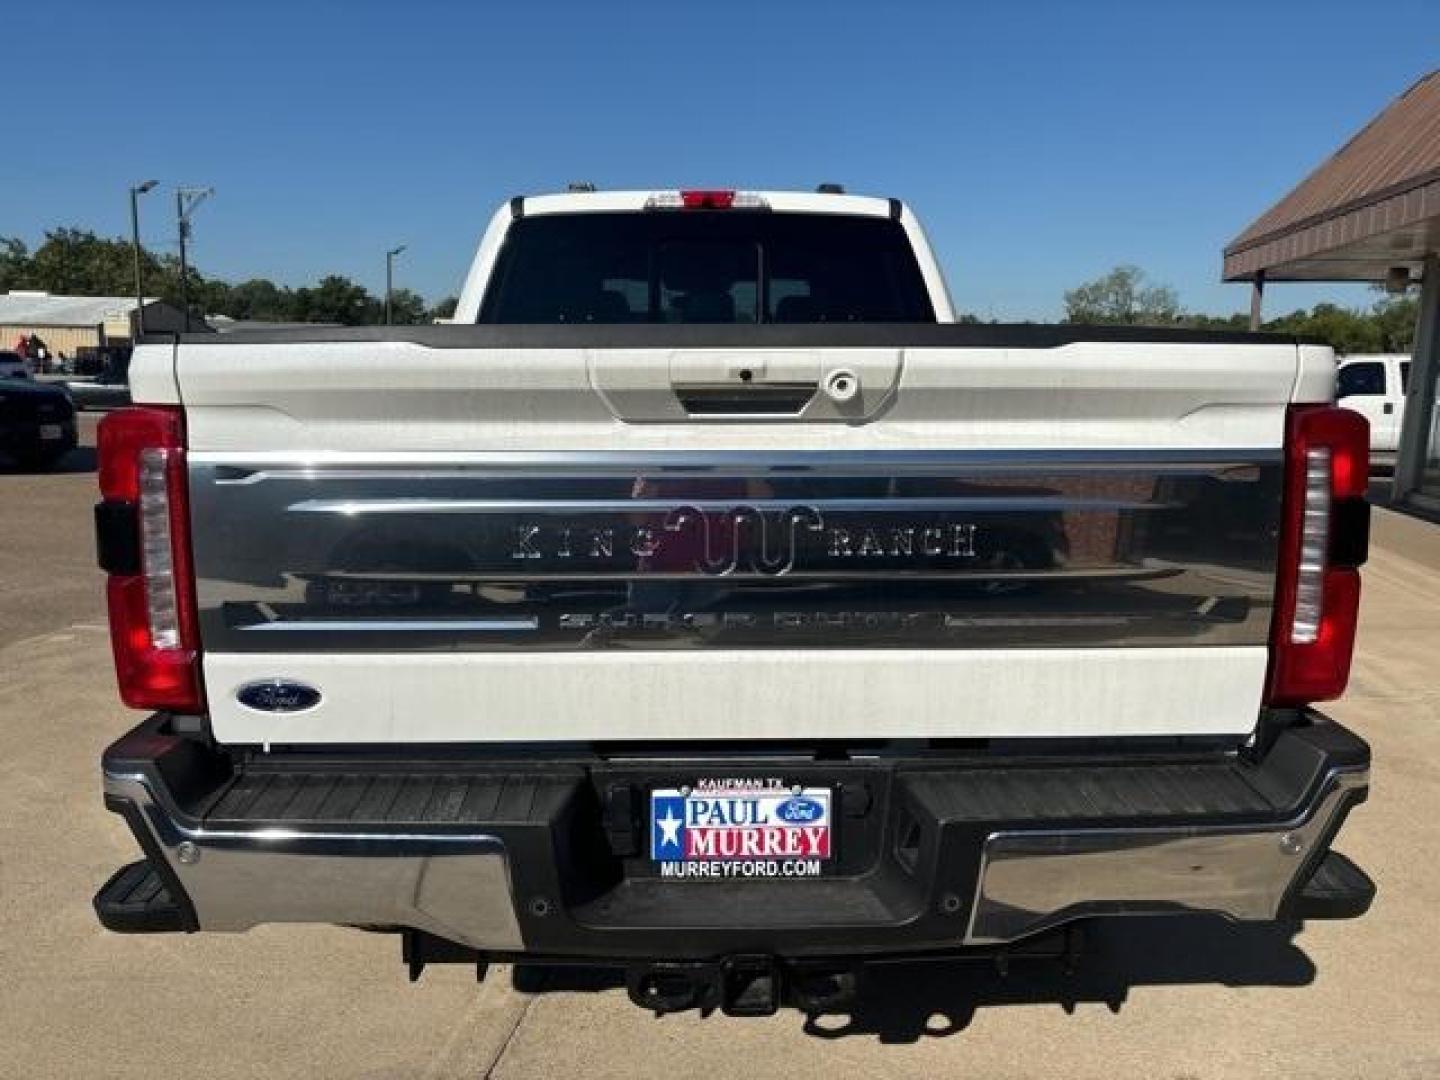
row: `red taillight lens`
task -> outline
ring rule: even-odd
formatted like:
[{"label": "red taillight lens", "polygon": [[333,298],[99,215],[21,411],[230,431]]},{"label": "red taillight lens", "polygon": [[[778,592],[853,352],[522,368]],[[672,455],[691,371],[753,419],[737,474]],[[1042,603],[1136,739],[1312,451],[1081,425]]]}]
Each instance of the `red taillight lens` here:
[{"label": "red taillight lens", "polygon": [[685,190],[680,192],[683,209],[731,209],[735,202],[736,194],[735,190]]},{"label": "red taillight lens", "polygon": [[1357,412],[1325,406],[1292,406],[1287,417],[1284,505],[1266,703],[1290,707],[1339,697],[1347,684],[1354,645],[1360,590],[1358,567],[1364,560],[1368,513],[1364,500],[1368,477],[1368,423]]},{"label": "red taillight lens", "polygon": [[116,410],[99,424],[99,483],[106,506],[125,510],[119,519],[137,534],[129,539],[138,564],[110,574],[107,591],[113,649],[122,700],[131,707],[197,712],[203,705],[199,668],[199,638],[190,547],[183,423],[179,408],[147,406]]}]

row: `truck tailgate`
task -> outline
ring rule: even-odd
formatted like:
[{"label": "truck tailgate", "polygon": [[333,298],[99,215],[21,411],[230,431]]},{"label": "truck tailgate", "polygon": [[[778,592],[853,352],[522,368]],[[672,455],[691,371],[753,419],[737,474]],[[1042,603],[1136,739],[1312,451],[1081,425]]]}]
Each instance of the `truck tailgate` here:
[{"label": "truck tailgate", "polygon": [[[1290,344],[1169,339],[1063,340],[1037,335],[987,343],[955,327],[895,328],[882,335],[815,326],[741,347],[707,327],[661,327],[441,328],[411,334],[253,339],[140,350],[136,397],[185,405],[193,537],[207,693],[215,736],[226,743],[898,739],[1247,733],[1255,724],[1265,672],[1279,523],[1284,407],[1328,392],[1329,352]],[[246,686],[274,678],[316,688],[319,703],[293,712],[243,704]],[[837,371],[860,382],[851,399],[824,393]]]}]

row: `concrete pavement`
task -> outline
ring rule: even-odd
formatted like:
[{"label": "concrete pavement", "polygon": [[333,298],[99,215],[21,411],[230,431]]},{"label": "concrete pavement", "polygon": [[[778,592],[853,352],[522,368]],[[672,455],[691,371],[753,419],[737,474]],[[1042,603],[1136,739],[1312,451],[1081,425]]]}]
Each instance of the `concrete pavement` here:
[{"label": "concrete pavement", "polygon": [[1105,927],[1076,977],[1018,969],[1007,982],[980,966],[911,965],[877,974],[854,1015],[810,1025],[793,1011],[760,1021],[684,1015],[656,1019],[630,1005],[623,991],[605,979],[496,969],[482,986],[466,969],[438,967],[408,986],[394,939],[343,929],[272,927],[241,935],[125,937],[102,932],[89,909],[94,888],[136,849],[120,821],[101,807],[96,766],[101,748],[138,718],[115,701],[89,522],[94,480],[82,451],[73,474],[37,477],[0,473],[0,731],[7,737],[0,767],[0,1077],[251,1077],[788,1076],[1142,1077],[1193,1080],[1228,1077],[1440,1077],[1440,948],[1429,920],[1440,907],[1440,529],[1379,512],[1365,592],[1359,652],[1351,694],[1330,711],[1373,741],[1376,757],[1372,798],[1351,817],[1340,846],[1376,877],[1382,891],[1370,916],[1355,922],[1309,924],[1301,934],[1200,920],[1156,920]]}]

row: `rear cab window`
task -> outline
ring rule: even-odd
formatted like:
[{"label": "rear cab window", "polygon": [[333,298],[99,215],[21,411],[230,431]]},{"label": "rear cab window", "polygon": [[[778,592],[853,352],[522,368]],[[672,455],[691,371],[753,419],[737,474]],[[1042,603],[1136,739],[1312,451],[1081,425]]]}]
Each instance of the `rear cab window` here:
[{"label": "rear cab window", "polygon": [[903,227],[891,219],[851,215],[738,210],[658,211],[542,214],[512,222],[480,308],[480,323],[728,323],[929,322],[936,318],[925,283]]}]

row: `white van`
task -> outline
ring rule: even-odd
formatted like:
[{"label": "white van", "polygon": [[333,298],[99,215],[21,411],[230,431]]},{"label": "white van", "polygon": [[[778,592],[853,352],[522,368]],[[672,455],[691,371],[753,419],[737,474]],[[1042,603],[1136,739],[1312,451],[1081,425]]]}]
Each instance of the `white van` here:
[{"label": "white van", "polygon": [[1403,354],[1353,355],[1339,363],[1337,383],[1337,403],[1365,416],[1371,425],[1371,452],[1392,454],[1397,451],[1404,411],[1404,404],[1410,368],[1410,356]]}]

